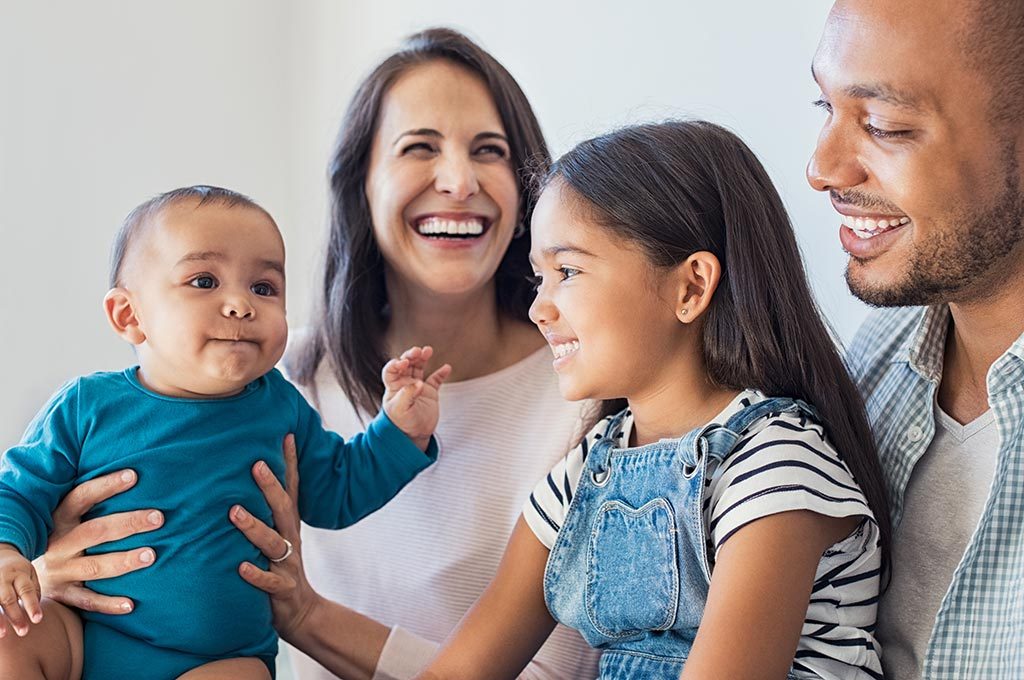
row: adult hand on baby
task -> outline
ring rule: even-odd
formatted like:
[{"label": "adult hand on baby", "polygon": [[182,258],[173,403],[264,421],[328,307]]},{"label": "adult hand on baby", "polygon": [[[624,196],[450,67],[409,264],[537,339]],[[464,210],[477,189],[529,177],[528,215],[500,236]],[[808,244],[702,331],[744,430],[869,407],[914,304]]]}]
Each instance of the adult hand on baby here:
[{"label": "adult hand on baby", "polygon": [[29,633],[29,622],[36,623],[42,620],[41,597],[39,581],[30,561],[15,548],[8,544],[0,544],[0,606],[4,610],[0,617],[0,638],[5,637],[12,627],[20,638]]},{"label": "adult hand on baby", "polygon": [[274,627],[284,640],[291,640],[318,603],[319,598],[306,579],[301,558],[300,526],[297,509],[299,483],[294,436],[290,435],[283,442],[287,489],[283,488],[267,465],[262,460],[253,466],[252,475],[265,497],[271,509],[276,529],[271,528],[240,506],[234,506],[229,513],[231,522],[268,558],[275,559],[287,554],[286,559],[270,563],[268,572],[249,562],[242,562],[238,573],[249,583],[270,594]]},{"label": "adult hand on baby", "polygon": [[83,581],[110,578],[149,566],[156,560],[154,551],[147,547],[98,555],[84,555],[85,550],[107,542],[159,528],[163,523],[163,514],[155,510],[139,510],[102,516],[82,522],[82,516],[96,504],[132,487],[138,479],[132,470],[122,470],[87,481],[72,489],[56,508],[52,516],[54,528],[50,536],[47,551],[33,562],[38,574],[43,596],[71,607],[108,614],[125,614],[132,611],[133,603],[129,598],[100,595],[82,585]]},{"label": "adult hand on baby", "polygon": [[383,407],[391,421],[400,429],[422,450],[426,450],[439,418],[439,388],[451,372],[451,366],[446,363],[424,380],[425,367],[433,352],[430,346],[409,348],[399,358],[390,360],[381,371],[385,389]]}]

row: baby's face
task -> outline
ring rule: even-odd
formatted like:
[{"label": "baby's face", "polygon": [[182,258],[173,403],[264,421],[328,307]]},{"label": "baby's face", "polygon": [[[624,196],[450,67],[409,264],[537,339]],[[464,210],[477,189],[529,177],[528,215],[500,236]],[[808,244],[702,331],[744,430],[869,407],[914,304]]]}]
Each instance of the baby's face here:
[{"label": "baby's face", "polygon": [[283,355],[287,337],[285,302],[284,245],[275,224],[262,212],[251,208],[210,204],[199,207],[190,202],[167,207],[139,236],[142,241],[124,275],[144,342],[138,344],[141,380],[150,388],[167,395],[189,397],[223,397],[240,392],[246,384],[270,371]]}]

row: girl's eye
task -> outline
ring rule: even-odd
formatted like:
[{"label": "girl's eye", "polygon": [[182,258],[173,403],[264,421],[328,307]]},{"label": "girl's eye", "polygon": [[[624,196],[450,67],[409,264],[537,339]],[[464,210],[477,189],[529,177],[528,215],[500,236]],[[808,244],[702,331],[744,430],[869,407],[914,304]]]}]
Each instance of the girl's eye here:
[{"label": "girl's eye", "polygon": [[217,282],[214,277],[207,275],[201,275],[190,280],[189,284],[194,287],[202,289],[212,289],[217,286]]},{"label": "girl's eye", "polygon": [[265,282],[254,283],[251,289],[255,295],[265,297],[269,297],[276,294],[276,289],[270,283]]},{"label": "girl's eye", "polygon": [[543,277],[538,274],[528,275],[525,277],[528,282],[531,286],[534,291],[537,291],[541,285],[543,281]]},{"label": "girl's eye", "polygon": [[580,273],[580,270],[572,267],[564,266],[560,266],[557,270],[562,276],[562,281],[564,281],[574,277]]}]

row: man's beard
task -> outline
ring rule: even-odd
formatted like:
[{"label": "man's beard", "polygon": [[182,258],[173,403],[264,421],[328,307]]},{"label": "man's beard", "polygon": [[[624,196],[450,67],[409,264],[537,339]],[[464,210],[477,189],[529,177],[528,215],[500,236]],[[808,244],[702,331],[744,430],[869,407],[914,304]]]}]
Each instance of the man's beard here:
[{"label": "man's beard", "polygon": [[1016,149],[1013,145],[1007,151],[1008,158],[1004,165],[1005,189],[990,208],[980,213],[975,209],[962,211],[946,220],[951,227],[930,237],[927,243],[917,247],[910,254],[901,279],[879,285],[868,285],[857,279],[849,264],[846,271],[846,281],[852,293],[867,304],[878,307],[930,305],[960,301],[966,291],[977,291],[982,295],[996,292],[1008,267],[1007,259],[1013,257],[1024,236],[1024,195],[1020,188],[1020,173],[1016,158]]}]

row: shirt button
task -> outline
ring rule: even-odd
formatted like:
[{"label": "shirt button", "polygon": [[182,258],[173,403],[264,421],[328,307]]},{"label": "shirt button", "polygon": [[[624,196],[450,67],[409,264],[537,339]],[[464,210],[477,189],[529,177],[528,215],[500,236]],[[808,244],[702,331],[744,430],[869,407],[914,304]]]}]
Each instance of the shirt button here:
[{"label": "shirt button", "polygon": [[924,433],[922,429],[918,426],[914,425],[907,430],[906,435],[907,439],[912,442],[917,442],[923,439]]}]

